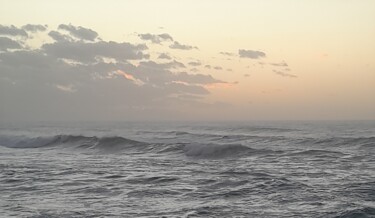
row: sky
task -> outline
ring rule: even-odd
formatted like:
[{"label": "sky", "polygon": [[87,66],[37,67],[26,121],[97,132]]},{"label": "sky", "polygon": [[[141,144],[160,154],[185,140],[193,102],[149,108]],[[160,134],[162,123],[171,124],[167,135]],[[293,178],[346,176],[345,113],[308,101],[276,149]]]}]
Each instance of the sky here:
[{"label": "sky", "polygon": [[0,121],[126,121],[189,120],[193,121],[264,120],[375,120],[375,0],[329,0],[325,1],[289,0],[181,1],[164,0],[159,1],[143,0],[132,1],[106,0],[91,1],[85,0],[43,1],[0,0]]}]

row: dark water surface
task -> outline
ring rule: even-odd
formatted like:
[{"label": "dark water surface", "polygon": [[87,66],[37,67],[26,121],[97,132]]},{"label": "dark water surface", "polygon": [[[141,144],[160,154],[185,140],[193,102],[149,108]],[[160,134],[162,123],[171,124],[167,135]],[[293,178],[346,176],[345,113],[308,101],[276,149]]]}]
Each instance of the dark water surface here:
[{"label": "dark water surface", "polygon": [[2,124],[0,130],[0,217],[273,217],[375,217],[375,122],[259,122],[237,123],[76,123]]}]

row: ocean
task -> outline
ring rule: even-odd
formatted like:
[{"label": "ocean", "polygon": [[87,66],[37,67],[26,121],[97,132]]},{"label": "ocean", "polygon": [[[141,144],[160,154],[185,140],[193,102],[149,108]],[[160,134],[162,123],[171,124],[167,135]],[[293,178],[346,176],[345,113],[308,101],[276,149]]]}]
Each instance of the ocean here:
[{"label": "ocean", "polygon": [[4,123],[0,127],[0,217],[192,217],[361,217],[375,217],[375,121],[277,121],[251,121],[245,122],[124,122]]}]

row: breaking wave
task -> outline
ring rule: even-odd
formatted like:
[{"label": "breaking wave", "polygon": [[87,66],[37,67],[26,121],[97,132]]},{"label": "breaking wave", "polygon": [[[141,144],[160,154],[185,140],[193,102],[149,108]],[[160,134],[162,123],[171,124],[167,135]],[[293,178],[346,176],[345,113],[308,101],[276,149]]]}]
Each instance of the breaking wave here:
[{"label": "breaking wave", "polygon": [[146,143],[125,138],[116,136],[112,137],[104,137],[73,135],[55,135],[57,136],[43,137],[39,137],[31,138],[23,136],[4,136],[0,137],[0,145],[11,148],[38,148],[47,147],[62,146],[80,148],[87,148],[112,149],[117,149],[136,146],[141,146],[146,144]]},{"label": "breaking wave", "polygon": [[[57,147],[81,149],[95,149],[106,152],[125,151],[150,152],[161,154],[183,154],[189,157],[204,158],[218,158],[247,156],[257,154],[283,154],[289,156],[321,156],[340,157],[346,154],[339,151],[328,150],[325,148],[345,145],[348,146],[356,146],[363,148],[375,147],[375,137],[345,138],[341,137],[321,139],[315,138],[307,138],[297,139],[275,136],[256,136],[226,135],[214,138],[202,143],[192,142],[180,142],[175,140],[172,142],[156,142],[158,143],[140,141],[118,136],[110,136],[100,137],[96,136],[68,135],[60,134],[62,135],[33,137],[19,136],[0,135],[0,146],[23,149],[53,147]],[[265,149],[268,148],[260,145],[276,145],[283,142],[295,143],[295,144],[310,148],[309,149],[300,151],[286,152],[279,146],[276,148],[282,150]],[[178,134],[187,135],[186,131]],[[314,146],[319,146],[319,148],[314,148]]]},{"label": "breaking wave", "polygon": [[81,149],[97,149],[108,152],[119,151],[134,150],[142,152],[153,152],[161,154],[166,153],[183,154],[190,157],[205,158],[219,158],[237,156],[241,156],[265,152],[267,150],[255,149],[239,144],[218,144],[214,143],[208,144],[184,143],[151,143],[138,141],[118,136],[108,137],[85,136],[79,135],[55,135],[57,136],[41,137],[32,138],[23,136],[0,136],[0,145],[5,147],[12,148],[25,149],[36,148],[57,147]]}]

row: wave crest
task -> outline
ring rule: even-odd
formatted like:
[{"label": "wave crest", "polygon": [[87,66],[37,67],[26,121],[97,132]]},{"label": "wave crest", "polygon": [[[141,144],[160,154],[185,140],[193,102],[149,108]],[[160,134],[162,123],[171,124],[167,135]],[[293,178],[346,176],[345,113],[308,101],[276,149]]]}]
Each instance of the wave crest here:
[{"label": "wave crest", "polygon": [[55,135],[57,136],[41,137],[37,137],[33,138],[22,136],[10,136],[0,137],[0,145],[11,148],[35,148],[48,147],[59,146],[81,148],[87,148],[110,149],[108,150],[116,149],[127,148],[135,146],[139,146],[147,144],[147,143],[137,141],[117,136],[109,137],[83,136],[79,135]]}]

